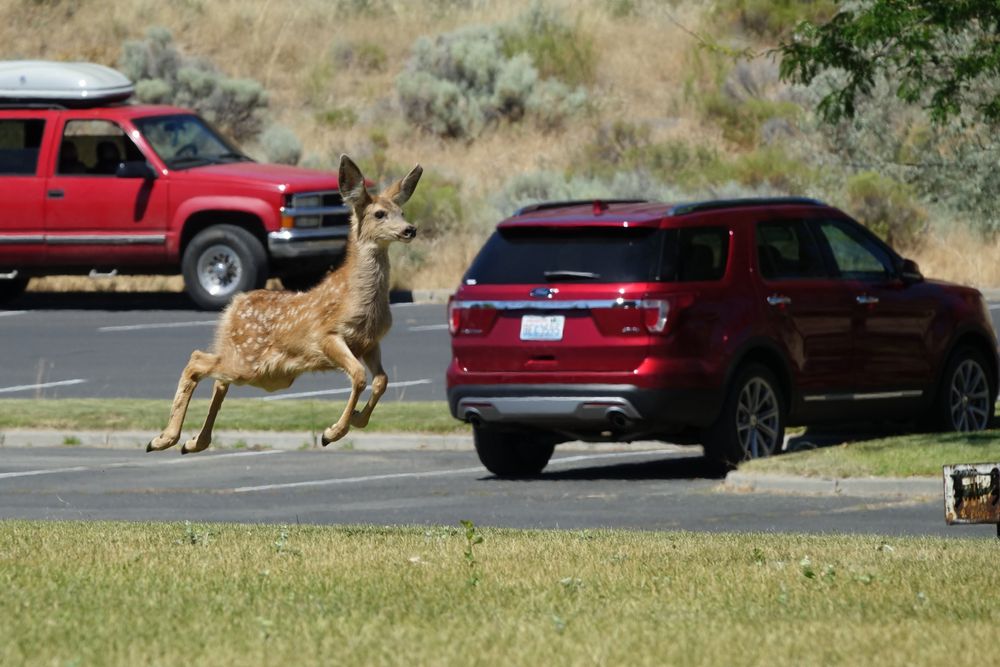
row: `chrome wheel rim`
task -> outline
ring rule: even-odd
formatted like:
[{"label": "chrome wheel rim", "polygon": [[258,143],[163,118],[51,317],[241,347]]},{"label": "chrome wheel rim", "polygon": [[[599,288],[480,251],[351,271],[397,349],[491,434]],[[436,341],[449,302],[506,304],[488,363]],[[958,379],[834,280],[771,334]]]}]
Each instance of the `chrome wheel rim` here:
[{"label": "chrome wheel rim", "polygon": [[737,404],[736,419],[737,436],[745,459],[759,458],[774,454],[779,448],[779,431],[780,411],[776,393],[765,380],[755,377],[745,384],[740,393]]},{"label": "chrome wheel rim", "polygon": [[243,274],[243,265],[238,255],[229,246],[218,244],[209,247],[200,254],[197,266],[197,274],[200,285],[204,291],[213,296],[225,296],[235,291]]},{"label": "chrome wheel rim", "polygon": [[955,370],[949,388],[949,407],[953,429],[959,432],[968,432],[984,430],[988,426],[990,393],[987,379],[984,370],[975,360],[966,359]]}]

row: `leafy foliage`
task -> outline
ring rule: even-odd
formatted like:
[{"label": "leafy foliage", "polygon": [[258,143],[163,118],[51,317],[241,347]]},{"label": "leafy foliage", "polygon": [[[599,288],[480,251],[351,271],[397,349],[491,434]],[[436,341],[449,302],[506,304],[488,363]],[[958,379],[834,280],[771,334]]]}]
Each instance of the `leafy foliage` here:
[{"label": "leafy foliage", "polygon": [[868,0],[837,12],[830,20],[820,24],[807,22],[799,26],[793,39],[783,42],[779,48],[782,57],[781,74],[787,80],[808,84],[829,73],[830,90],[819,103],[818,110],[825,119],[832,121],[855,115],[859,99],[869,96],[882,75],[893,81],[896,95],[909,104],[919,104],[929,111],[931,119],[939,124],[958,115],[963,108],[972,108],[989,124],[1000,123],[1000,44],[996,38],[1000,25],[1000,3],[993,0]]}]

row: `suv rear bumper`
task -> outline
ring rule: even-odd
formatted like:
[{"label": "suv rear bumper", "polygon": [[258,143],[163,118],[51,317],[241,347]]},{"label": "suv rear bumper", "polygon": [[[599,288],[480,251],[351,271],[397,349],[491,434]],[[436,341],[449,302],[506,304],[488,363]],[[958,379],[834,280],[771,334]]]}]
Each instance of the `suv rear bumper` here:
[{"label": "suv rear bumper", "polygon": [[459,385],[448,388],[448,397],[451,414],[456,418],[465,421],[475,421],[485,425],[517,425],[544,428],[599,431],[603,430],[622,431],[678,430],[687,427],[706,427],[714,421],[721,406],[722,392],[697,389],[690,390],[641,388],[633,385],[606,384],[573,385],[551,384],[518,384],[514,385]]}]

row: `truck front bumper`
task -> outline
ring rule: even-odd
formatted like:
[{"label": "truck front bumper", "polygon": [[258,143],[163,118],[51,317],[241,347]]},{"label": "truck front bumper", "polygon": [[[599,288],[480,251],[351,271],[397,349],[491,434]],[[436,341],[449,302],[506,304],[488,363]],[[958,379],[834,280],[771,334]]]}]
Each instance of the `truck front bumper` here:
[{"label": "truck front bumper", "polygon": [[271,257],[275,259],[296,259],[316,257],[333,256],[343,252],[346,245],[349,230],[347,226],[326,228],[302,229],[290,228],[268,233],[268,248]]}]

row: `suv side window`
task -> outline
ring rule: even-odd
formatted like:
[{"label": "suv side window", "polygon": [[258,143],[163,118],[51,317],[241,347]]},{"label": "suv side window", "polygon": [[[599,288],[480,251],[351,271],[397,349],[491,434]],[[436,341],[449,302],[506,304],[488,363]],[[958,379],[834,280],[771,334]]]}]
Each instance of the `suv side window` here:
[{"label": "suv side window", "polygon": [[729,232],[727,228],[719,227],[689,227],[677,229],[666,230],[660,276],[660,280],[672,282],[718,281],[724,276],[729,252]]},{"label": "suv side window", "polygon": [[114,176],[119,164],[125,161],[141,161],[145,159],[139,150],[118,125],[109,121],[99,120],[71,120],[66,123],[60,148],[57,173],[63,175]]},{"label": "suv side window", "polygon": [[45,121],[40,119],[2,119],[0,123],[0,175],[33,175],[36,171],[40,147],[44,130]]},{"label": "suv side window", "polygon": [[827,274],[818,245],[804,222],[799,220],[765,222],[757,225],[756,234],[757,260],[761,276],[765,279],[800,279],[822,277]]},{"label": "suv side window", "polygon": [[880,281],[890,278],[893,274],[893,261],[886,251],[870,237],[847,223],[837,220],[823,220],[818,223],[818,229],[828,244],[840,278],[867,281]]}]

